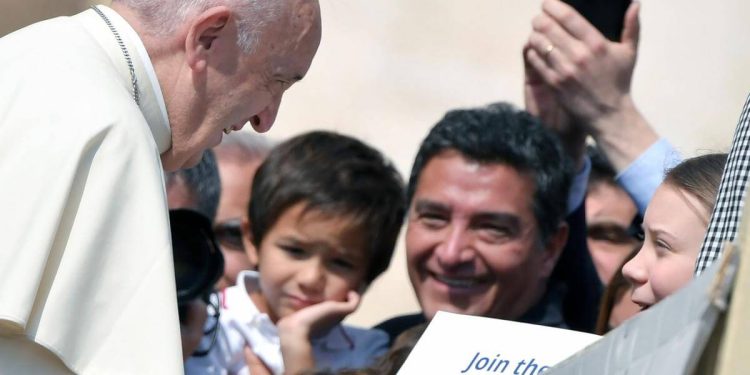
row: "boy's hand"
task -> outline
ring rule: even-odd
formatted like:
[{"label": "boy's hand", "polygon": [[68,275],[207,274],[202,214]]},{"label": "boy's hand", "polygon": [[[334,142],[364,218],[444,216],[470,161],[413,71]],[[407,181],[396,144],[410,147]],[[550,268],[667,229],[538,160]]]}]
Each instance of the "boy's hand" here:
[{"label": "boy's hand", "polygon": [[317,333],[325,330],[340,322],[347,315],[355,311],[359,304],[361,299],[359,294],[354,291],[349,291],[346,301],[326,301],[303,308],[292,314],[279,320],[277,325],[282,336],[285,333],[292,333],[296,335],[306,334],[308,338]]},{"label": "boy's hand", "polygon": [[249,373],[253,375],[271,375],[272,373],[262,360],[254,353],[251,347],[246,346],[244,350],[245,358],[245,362],[249,370]]},{"label": "boy's hand", "polygon": [[296,374],[304,370],[313,369],[315,365],[310,338],[315,334],[326,330],[337,324],[347,315],[355,311],[361,300],[360,295],[354,291],[349,291],[346,301],[325,301],[302,309],[281,319],[277,323],[280,338],[282,355],[285,366],[285,374]]}]

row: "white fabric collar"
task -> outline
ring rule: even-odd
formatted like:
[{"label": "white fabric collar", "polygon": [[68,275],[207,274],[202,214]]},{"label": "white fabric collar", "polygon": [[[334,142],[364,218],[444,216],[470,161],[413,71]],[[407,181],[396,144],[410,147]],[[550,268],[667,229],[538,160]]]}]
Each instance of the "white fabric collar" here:
[{"label": "white fabric collar", "polygon": [[[171,132],[165,103],[156,74],[145,47],[135,30],[116,12],[107,6],[100,5],[96,7],[105,14],[120,35],[127,48],[133,62],[140,92],[140,108],[150,128],[160,154],[171,148]],[[79,15],[81,20],[88,21],[83,24],[92,31],[92,35],[109,55],[128,86],[131,86],[129,72],[124,57],[112,33],[101,18],[92,9]]]},{"label": "white fabric collar", "polygon": [[256,355],[261,358],[274,374],[280,374],[284,372],[284,366],[280,346],[280,341],[277,327],[273,323],[267,314],[259,311],[249,296],[249,292],[260,291],[259,274],[255,271],[243,271],[238,274],[237,285],[225,289],[222,295],[222,304],[221,319],[229,324],[231,328],[235,329],[240,332],[253,349]]},{"label": "white fabric collar", "polygon": [[[274,373],[282,373],[284,368],[280,350],[280,341],[277,327],[273,324],[268,315],[259,311],[249,296],[250,292],[260,291],[259,275],[258,271],[241,271],[237,277],[237,286],[226,288],[222,294],[222,318],[232,321],[231,326],[241,332],[245,338],[250,340],[251,346],[255,349],[256,353]],[[353,350],[354,342],[342,325],[338,324],[322,335],[311,340],[315,356],[319,350],[332,351]],[[249,335],[254,331],[260,335]]]}]

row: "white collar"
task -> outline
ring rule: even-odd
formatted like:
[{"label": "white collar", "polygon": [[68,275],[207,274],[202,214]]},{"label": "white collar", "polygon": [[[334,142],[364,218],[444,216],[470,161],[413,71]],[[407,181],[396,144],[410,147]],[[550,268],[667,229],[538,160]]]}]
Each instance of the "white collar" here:
[{"label": "white collar", "polygon": [[260,312],[251,299],[249,292],[255,292],[260,290],[258,273],[254,271],[243,271],[238,274],[236,285],[225,289],[221,295],[221,319],[229,329],[237,330],[248,344],[254,349],[256,355],[258,355],[274,374],[280,374],[284,372],[284,365],[281,353],[278,330],[266,313]]},{"label": "white collar", "polygon": [[[131,57],[139,85],[140,97],[140,103],[139,107],[150,128],[159,152],[163,153],[171,147],[171,131],[163,95],[155,72],[146,49],[136,31],[116,12],[110,8],[99,4],[97,8],[105,14],[119,34]],[[92,9],[76,16],[90,30],[92,36],[111,57],[119,73],[127,85],[131,86],[129,72],[122,51],[117,44],[113,34],[104,21]]]}]

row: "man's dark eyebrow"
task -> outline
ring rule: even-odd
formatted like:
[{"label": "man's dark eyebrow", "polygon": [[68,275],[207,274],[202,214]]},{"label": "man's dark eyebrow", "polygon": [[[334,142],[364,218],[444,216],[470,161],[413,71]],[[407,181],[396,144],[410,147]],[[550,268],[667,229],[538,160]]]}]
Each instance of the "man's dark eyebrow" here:
[{"label": "man's dark eyebrow", "polygon": [[520,218],[514,214],[494,212],[480,212],[473,215],[472,221],[477,222],[494,222],[507,224],[515,228],[519,228],[521,224]]},{"label": "man's dark eyebrow", "polygon": [[449,206],[443,204],[438,202],[422,199],[420,199],[415,202],[415,210],[419,212],[424,211],[448,211],[450,210]]}]

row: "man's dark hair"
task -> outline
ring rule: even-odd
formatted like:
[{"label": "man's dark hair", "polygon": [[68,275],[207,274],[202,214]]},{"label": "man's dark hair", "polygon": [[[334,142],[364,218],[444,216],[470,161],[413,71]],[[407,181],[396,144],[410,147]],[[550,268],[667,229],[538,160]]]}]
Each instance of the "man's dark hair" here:
[{"label": "man's dark hair", "polygon": [[167,187],[175,183],[183,182],[188,189],[195,203],[193,208],[205,216],[212,222],[213,222],[217,212],[219,203],[221,188],[221,184],[215,155],[213,151],[209,149],[204,152],[199,163],[193,167],[187,169],[183,169],[168,173],[166,180]]},{"label": "man's dark hair", "polygon": [[594,145],[587,145],[586,152],[591,162],[591,171],[589,177],[589,185],[600,183],[608,183],[613,185],[617,184],[615,179],[617,174],[614,168],[598,147]]},{"label": "man's dark hair", "polygon": [[306,212],[316,210],[326,215],[347,215],[353,217],[354,222],[362,230],[370,261],[365,281],[369,283],[388,268],[406,210],[403,181],[396,169],[380,152],[351,137],[323,131],[315,131],[292,138],[273,149],[254,176],[249,212],[253,241],[258,250],[265,235],[273,226],[285,210],[298,203],[304,203]]},{"label": "man's dark hair", "polygon": [[506,103],[494,103],[485,107],[454,110],[447,113],[431,130],[421,145],[412,168],[407,193],[407,203],[411,203],[422,171],[428,162],[435,156],[445,151],[452,150],[459,152],[467,160],[484,164],[504,164],[512,167],[520,173],[530,175],[534,182],[533,210],[540,232],[540,239],[544,242],[554,233],[566,214],[567,199],[573,174],[572,163],[564,151],[557,137],[546,129],[537,118]]}]

